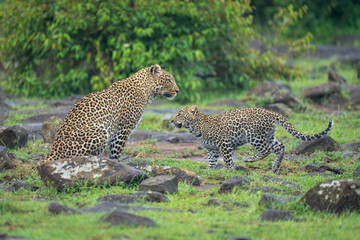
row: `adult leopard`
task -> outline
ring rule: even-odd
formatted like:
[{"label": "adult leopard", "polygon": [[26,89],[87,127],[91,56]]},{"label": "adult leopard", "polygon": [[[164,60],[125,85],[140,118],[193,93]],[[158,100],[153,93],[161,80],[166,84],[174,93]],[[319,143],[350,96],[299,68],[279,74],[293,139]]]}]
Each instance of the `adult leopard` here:
[{"label": "adult leopard", "polygon": [[304,141],[309,141],[321,138],[327,134],[331,129],[334,121],[330,121],[327,128],[320,133],[312,135],[305,135],[298,131],[280,114],[260,108],[247,108],[232,110],[217,116],[208,116],[199,111],[198,107],[195,105],[190,107],[184,107],[179,110],[171,120],[174,125],[178,128],[184,127],[192,134],[199,139],[204,148],[206,148],[208,153],[208,166],[210,169],[215,168],[220,152],[223,156],[226,168],[233,168],[232,154],[236,147],[249,143],[259,152],[253,156],[246,157],[241,161],[248,162],[252,162],[260,160],[266,157],[272,152],[277,154],[272,168],[275,173],[279,168],[284,155],[285,146],[274,137],[276,126],[280,125],[293,136]]},{"label": "adult leopard", "polygon": [[63,123],[60,127],[55,137],[51,151],[45,160],[56,160],[73,156],[101,156],[108,145],[110,146],[109,155],[110,159],[118,159],[131,133],[136,127],[140,121],[146,107],[156,96],[160,95],[172,100],[178,93],[179,89],[172,75],[163,69],[158,64],[142,69],[126,79],[115,82],[109,88],[86,95],[73,106],[67,115]]}]

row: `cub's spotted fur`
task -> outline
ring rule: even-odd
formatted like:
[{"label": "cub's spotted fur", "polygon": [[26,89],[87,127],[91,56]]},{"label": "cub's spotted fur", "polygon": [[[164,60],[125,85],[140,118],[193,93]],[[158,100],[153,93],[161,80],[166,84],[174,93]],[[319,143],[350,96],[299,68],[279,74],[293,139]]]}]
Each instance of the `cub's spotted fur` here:
[{"label": "cub's spotted fur", "polygon": [[101,155],[106,147],[110,145],[110,159],[117,159],[122,151],[130,134],[140,121],[146,106],[158,95],[166,96],[171,101],[177,94],[179,89],[172,75],[164,70],[157,64],[143,69],[126,79],[113,83],[109,88],[86,95],[75,104],[67,115],[55,138],[52,149],[46,160],[55,160],[75,156],[80,156]]},{"label": "cub's spotted fur", "polygon": [[241,161],[248,162],[252,162],[260,160],[266,157],[272,152],[277,154],[273,166],[273,172],[276,172],[279,168],[284,155],[284,145],[274,137],[276,126],[280,125],[293,136],[304,141],[309,141],[321,138],[327,134],[331,129],[334,121],[330,121],[327,128],[320,133],[312,135],[304,135],[298,131],[280,114],[259,108],[248,108],[232,110],[217,116],[208,116],[199,111],[197,106],[184,107],[179,110],[171,120],[174,125],[178,128],[184,127],[191,133],[200,140],[203,147],[207,149],[208,155],[208,166],[210,169],[215,168],[220,152],[223,156],[227,168],[233,168],[232,154],[236,147],[249,143],[259,152],[253,156],[246,157]]}]

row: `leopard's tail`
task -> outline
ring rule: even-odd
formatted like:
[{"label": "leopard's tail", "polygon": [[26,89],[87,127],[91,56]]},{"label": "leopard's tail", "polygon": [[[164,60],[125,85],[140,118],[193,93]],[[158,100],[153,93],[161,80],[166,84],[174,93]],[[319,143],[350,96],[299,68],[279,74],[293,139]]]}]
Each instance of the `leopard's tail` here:
[{"label": "leopard's tail", "polygon": [[311,135],[307,135],[303,134],[294,128],[290,122],[284,117],[282,115],[278,115],[276,119],[278,124],[281,126],[288,132],[293,136],[303,141],[310,141],[318,139],[328,134],[328,133],[332,128],[334,123],[333,120],[330,120],[326,129],[323,131],[319,133]]}]

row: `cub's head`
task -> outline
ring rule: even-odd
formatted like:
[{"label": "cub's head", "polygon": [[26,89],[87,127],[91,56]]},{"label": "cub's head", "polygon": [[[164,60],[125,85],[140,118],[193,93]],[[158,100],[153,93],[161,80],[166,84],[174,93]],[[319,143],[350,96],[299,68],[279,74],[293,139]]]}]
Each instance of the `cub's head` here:
[{"label": "cub's head", "polygon": [[171,120],[172,124],[177,128],[186,127],[184,128],[189,128],[191,124],[192,125],[195,124],[198,119],[199,108],[195,105],[188,107],[184,107],[178,110],[177,112]]},{"label": "cub's head", "polygon": [[167,99],[171,100],[176,96],[179,91],[179,88],[176,83],[174,78],[171,74],[164,70],[157,64],[150,66],[150,73],[153,77],[156,88],[156,93],[167,98]]}]

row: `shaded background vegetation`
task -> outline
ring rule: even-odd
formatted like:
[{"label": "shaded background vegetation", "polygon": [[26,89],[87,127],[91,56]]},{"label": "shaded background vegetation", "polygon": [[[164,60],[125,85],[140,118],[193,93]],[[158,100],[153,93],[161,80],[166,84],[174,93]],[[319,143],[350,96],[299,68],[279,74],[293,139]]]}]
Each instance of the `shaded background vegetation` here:
[{"label": "shaded background vegetation", "polygon": [[[347,35],[355,35],[360,36],[360,19],[359,15],[360,9],[360,2],[357,0],[332,0],[328,1],[320,0],[315,1],[307,0],[254,0],[250,2],[252,6],[257,7],[253,13],[256,25],[262,27],[262,30],[267,31],[266,26],[264,29],[263,25],[275,16],[278,12],[279,8],[291,5],[296,9],[304,7],[308,10],[301,21],[296,21],[290,31],[285,36],[300,37],[310,31],[313,36],[312,42],[320,44],[338,44],[338,39]],[[360,41],[355,45],[360,46]]]},{"label": "shaded background vegetation", "polygon": [[[328,43],[336,34],[351,32],[359,34],[360,21],[356,14],[360,8],[355,1],[298,1],[292,0],[252,1],[248,0],[234,1],[219,1],[201,0],[197,1],[123,0],[109,0],[105,1],[93,0],[31,0],[27,1],[15,0],[7,0],[0,3],[0,62],[7,75],[1,79],[2,88],[16,95],[33,96],[49,98],[60,97],[76,94],[84,94],[108,87],[112,82],[125,78],[138,70],[158,62],[163,68],[174,74],[179,86],[182,91],[177,100],[182,102],[199,100],[201,91],[225,90],[250,87],[259,81],[277,79],[290,79],[301,76],[302,72],[286,63],[287,57],[276,53],[271,46],[280,44],[288,46],[292,57],[308,51],[312,36],[309,32],[314,32],[315,40],[319,43],[325,35]],[[257,50],[247,47],[255,39],[266,42],[267,48]],[[268,32],[275,34],[265,40],[258,32]]]}]

